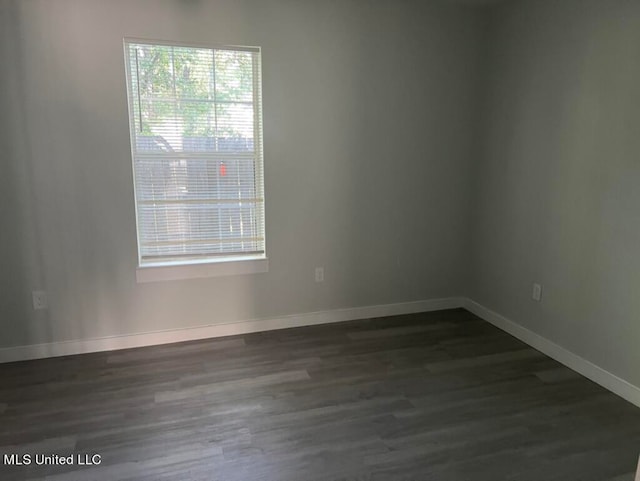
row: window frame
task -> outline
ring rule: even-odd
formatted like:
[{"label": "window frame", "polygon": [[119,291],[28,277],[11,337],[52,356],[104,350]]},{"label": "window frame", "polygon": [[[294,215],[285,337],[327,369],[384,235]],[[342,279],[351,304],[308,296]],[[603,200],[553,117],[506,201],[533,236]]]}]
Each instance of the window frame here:
[{"label": "window frame", "polygon": [[[268,272],[268,264],[266,234],[266,206],[264,177],[262,77],[262,61],[261,48],[257,46],[228,45],[196,42],[170,41],[150,38],[124,37],[123,44],[125,67],[125,77],[128,111],[128,123],[131,154],[131,166],[136,227],[137,256],[136,279],[137,283],[245,274],[250,274]],[[227,255],[214,254],[197,258],[186,258],[182,260],[169,259],[143,262],[140,237],[138,196],[135,165],[136,153],[133,129],[135,129],[135,111],[133,94],[130,87],[132,83],[131,62],[129,44],[143,44],[157,46],[209,49],[213,51],[220,50],[234,50],[256,54],[253,64],[253,84],[252,88],[254,111],[254,130],[255,162],[254,181],[262,200],[262,207],[259,213],[261,217],[261,231],[264,249],[263,253],[253,254],[234,253]]]}]

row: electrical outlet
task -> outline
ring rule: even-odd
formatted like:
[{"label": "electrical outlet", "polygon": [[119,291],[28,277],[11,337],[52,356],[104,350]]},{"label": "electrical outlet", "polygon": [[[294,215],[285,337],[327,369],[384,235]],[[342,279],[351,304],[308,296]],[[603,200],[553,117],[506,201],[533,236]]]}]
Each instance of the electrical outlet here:
[{"label": "electrical outlet", "polygon": [[542,286],[539,284],[535,283],[533,284],[532,293],[532,299],[538,302],[541,301],[542,293]]},{"label": "electrical outlet", "polygon": [[324,268],[322,267],[316,267],[315,270],[315,281],[318,282],[323,282],[324,280]]},{"label": "electrical outlet", "polygon": [[40,310],[48,308],[48,302],[47,295],[46,291],[38,290],[40,291],[32,291],[32,295],[33,307],[34,310]]}]

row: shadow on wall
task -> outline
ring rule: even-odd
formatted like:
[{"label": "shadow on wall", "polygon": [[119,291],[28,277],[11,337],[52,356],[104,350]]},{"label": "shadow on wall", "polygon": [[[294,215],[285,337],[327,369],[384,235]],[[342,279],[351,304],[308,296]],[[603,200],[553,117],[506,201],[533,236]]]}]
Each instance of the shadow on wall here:
[{"label": "shadow on wall", "polygon": [[0,211],[2,215],[2,227],[0,231],[0,243],[2,254],[0,258],[0,346],[29,344],[32,339],[50,338],[50,332],[47,311],[32,312],[31,290],[43,287],[41,269],[38,227],[35,207],[36,201],[33,190],[33,165],[29,140],[30,131],[27,124],[24,86],[25,80],[20,39],[20,19],[17,2],[3,2],[0,6],[1,41],[0,52],[3,59],[13,59],[8,63],[12,68],[4,67],[0,87],[0,102],[2,114],[3,157],[0,196]]}]

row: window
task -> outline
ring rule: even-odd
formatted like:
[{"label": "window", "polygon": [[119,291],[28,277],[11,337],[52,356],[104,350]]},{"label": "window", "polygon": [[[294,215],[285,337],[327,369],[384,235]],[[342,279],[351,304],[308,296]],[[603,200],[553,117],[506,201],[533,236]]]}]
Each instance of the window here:
[{"label": "window", "polygon": [[140,267],[206,263],[214,261],[265,258],[265,242],[260,75],[260,51],[256,48],[232,47],[208,48],[143,41],[125,41],[130,121],[136,207],[139,261]]}]

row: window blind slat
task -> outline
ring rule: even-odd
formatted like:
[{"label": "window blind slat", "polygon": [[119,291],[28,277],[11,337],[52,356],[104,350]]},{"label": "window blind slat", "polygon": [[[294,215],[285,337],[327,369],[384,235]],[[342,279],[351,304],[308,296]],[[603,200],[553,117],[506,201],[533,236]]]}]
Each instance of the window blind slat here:
[{"label": "window blind slat", "polygon": [[148,200],[138,201],[138,205],[156,205],[179,204],[244,204],[251,203],[255,204],[262,203],[264,199],[240,199],[242,200],[234,199],[193,199],[185,200],[168,199],[164,200]]}]

